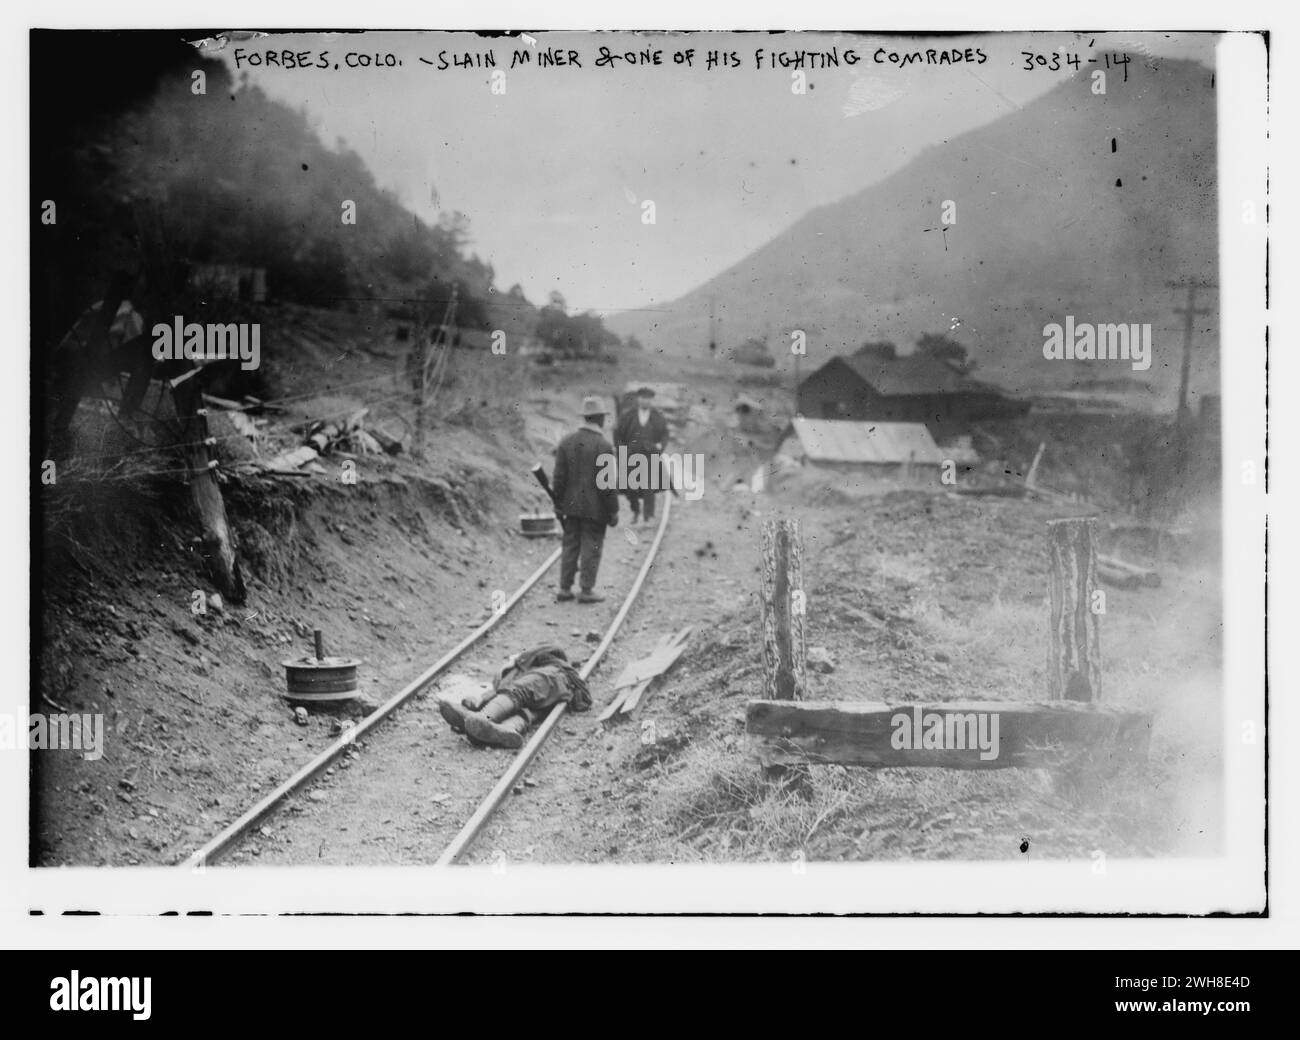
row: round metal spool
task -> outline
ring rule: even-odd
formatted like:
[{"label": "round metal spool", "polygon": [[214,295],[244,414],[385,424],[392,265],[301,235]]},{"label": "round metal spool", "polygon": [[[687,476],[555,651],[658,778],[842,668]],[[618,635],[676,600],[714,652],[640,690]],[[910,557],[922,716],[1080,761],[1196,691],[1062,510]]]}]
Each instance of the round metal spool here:
[{"label": "round metal spool", "polygon": [[527,537],[544,537],[555,534],[557,526],[555,514],[536,514],[521,514],[519,518],[521,533]]},{"label": "round metal spool", "polygon": [[306,702],[320,702],[346,700],[360,695],[356,670],[361,662],[357,659],[326,656],[322,658],[307,657],[282,662],[286,675],[286,692],[282,695],[288,700]]}]

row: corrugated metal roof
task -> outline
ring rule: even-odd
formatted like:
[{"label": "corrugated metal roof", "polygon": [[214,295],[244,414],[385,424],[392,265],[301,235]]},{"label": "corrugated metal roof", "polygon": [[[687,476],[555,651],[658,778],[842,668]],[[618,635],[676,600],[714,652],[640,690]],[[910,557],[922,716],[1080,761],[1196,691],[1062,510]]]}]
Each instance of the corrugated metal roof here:
[{"label": "corrugated metal roof", "polygon": [[925,425],[920,423],[879,423],[811,419],[795,417],[786,433],[787,438],[792,431],[797,436],[808,459],[815,462],[829,462],[895,464],[907,463],[941,465],[944,458]]}]

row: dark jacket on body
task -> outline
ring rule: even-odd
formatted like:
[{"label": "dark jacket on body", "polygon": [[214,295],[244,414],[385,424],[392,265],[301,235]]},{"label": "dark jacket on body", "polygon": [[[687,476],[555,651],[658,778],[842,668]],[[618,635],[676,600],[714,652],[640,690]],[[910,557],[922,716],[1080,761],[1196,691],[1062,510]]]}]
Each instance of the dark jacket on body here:
[{"label": "dark jacket on body", "polygon": [[637,409],[635,404],[624,411],[616,425],[614,433],[614,441],[616,446],[626,445],[629,456],[650,454],[662,451],[668,439],[668,429],[666,419],[658,409],[651,407],[647,423],[643,426],[639,423]]},{"label": "dark jacket on body", "polygon": [[601,465],[601,455],[613,455],[614,448],[602,434],[588,427],[583,427],[563,439],[557,448],[553,484],[553,491],[561,513],[566,517],[581,518],[611,524],[616,521],[618,512],[618,488],[603,489],[598,486],[596,478]]}]

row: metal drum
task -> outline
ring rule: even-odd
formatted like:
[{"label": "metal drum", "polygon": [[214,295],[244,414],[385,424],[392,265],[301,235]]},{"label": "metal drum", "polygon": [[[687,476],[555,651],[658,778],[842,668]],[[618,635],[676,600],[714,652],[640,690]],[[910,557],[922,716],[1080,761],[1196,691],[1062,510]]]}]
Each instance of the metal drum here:
[{"label": "metal drum", "polygon": [[314,631],[315,656],[283,661],[286,677],[286,691],[283,696],[290,701],[313,703],[348,700],[360,695],[357,670],[361,660],[351,658],[326,656],[323,651],[322,633],[319,629]]}]

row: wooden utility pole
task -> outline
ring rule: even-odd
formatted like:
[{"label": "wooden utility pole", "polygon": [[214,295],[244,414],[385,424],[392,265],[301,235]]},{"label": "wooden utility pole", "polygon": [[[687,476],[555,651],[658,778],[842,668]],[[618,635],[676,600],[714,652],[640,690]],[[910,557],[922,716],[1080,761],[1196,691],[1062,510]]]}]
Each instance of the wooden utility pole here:
[{"label": "wooden utility pole", "polygon": [[1195,327],[1195,317],[1213,313],[1212,308],[1198,308],[1195,306],[1197,290],[1217,288],[1217,283],[1200,280],[1186,280],[1178,282],[1166,282],[1167,287],[1174,289],[1187,289],[1187,304],[1185,308],[1174,308],[1174,313],[1184,315],[1184,351],[1181,372],[1178,407],[1178,416],[1181,421],[1187,416],[1192,344]]},{"label": "wooden utility pole", "polygon": [[1101,685],[1098,609],[1105,600],[1094,601],[1094,593],[1098,591],[1094,542],[1096,523],[1095,517],[1048,520],[1050,617],[1048,667],[1048,700],[1100,701]]},{"label": "wooden utility pole", "polygon": [[762,530],[762,580],[761,584],[764,700],[802,700],[806,689],[804,595],[802,587],[802,547],[799,520],[774,519],[764,522]]}]

